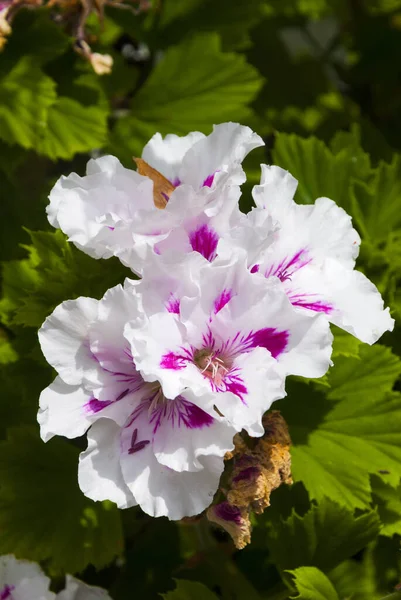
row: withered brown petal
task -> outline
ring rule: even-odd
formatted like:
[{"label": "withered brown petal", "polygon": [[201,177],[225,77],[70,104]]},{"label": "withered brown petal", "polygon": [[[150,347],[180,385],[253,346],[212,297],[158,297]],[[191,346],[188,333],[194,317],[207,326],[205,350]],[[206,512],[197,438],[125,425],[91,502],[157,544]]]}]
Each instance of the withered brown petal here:
[{"label": "withered brown petal", "polygon": [[234,438],[235,447],[234,451],[226,454],[225,460],[234,460],[226,490],[220,489],[226,496],[226,500],[217,505],[212,505],[207,512],[208,519],[224,528],[231,536],[237,548],[241,549],[250,542],[251,531],[249,517],[250,512],[261,513],[269,506],[271,493],[282,484],[292,484],[290,447],[291,441],[286,422],[279,412],[275,410],[266,414],[263,419],[264,435],[250,448],[239,433]]},{"label": "withered brown petal", "polygon": [[153,182],[154,186],[153,191],[153,197],[156,208],[160,209],[164,209],[172,192],[175,190],[175,186],[157,170],[150,166],[147,162],[140,158],[133,158],[137,166],[137,172],[141,175],[149,177]]}]

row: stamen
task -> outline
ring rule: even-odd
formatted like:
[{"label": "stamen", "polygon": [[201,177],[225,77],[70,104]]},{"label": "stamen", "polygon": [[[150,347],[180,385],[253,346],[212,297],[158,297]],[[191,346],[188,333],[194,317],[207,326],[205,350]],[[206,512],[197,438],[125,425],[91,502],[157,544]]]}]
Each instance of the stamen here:
[{"label": "stamen", "polygon": [[231,370],[226,365],[226,361],[215,353],[205,350],[200,350],[195,355],[195,361],[194,361],[200,370],[200,372],[213,381],[218,386],[222,385],[225,375]]}]

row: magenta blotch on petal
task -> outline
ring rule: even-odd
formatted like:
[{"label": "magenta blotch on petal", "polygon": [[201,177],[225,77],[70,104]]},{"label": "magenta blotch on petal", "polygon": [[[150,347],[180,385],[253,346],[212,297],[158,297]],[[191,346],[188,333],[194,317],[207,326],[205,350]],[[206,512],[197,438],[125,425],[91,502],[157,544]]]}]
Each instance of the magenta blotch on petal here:
[{"label": "magenta blotch on petal", "polygon": [[216,314],[230,301],[233,296],[233,290],[229,289],[224,289],[221,293],[216,299],[214,305],[214,313]]},{"label": "magenta blotch on petal", "polygon": [[8,599],[12,600],[11,595],[12,591],[16,588],[13,586],[11,586],[6,584],[0,592],[0,600],[8,600]]},{"label": "magenta blotch on petal", "polygon": [[213,261],[216,256],[216,251],[219,239],[219,237],[213,228],[209,227],[207,224],[203,224],[189,234],[189,238],[190,244],[193,250],[198,252],[209,261]]},{"label": "magenta blotch on petal", "polygon": [[99,412],[107,407],[112,404],[112,401],[101,401],[94,398],[93,398],[87,403],[86,407],[88,412],[94,414]]},{"label": "magenta blotch on petal", "polygon": [[213,183],[214,179],[215,173],[213,173],[206,178],[203,183],[203,187],[211,187]]},{"label": "magenta blotch on petal", "polygon": [[180,310],[180,300],[175,297],[174,294],[171,294],[166,304],[166,308],[168,312],[172,313],[179,314]]}]

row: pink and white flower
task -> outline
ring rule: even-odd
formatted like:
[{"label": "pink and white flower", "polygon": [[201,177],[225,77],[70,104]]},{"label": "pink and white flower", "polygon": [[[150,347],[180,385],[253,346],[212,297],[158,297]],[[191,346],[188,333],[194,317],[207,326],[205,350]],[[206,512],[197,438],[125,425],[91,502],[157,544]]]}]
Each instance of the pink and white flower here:
[{"label": "pink and white flower", "polygon": [[18,560],[12,555],[5,555],[0,557],[0,600],[55,600],[55,594],[49,590],[50,579],[46,577],[38,564],[23,560]]},{"label": "pink and white flower", "polygon": [[[150,264],[145,268],[144,277],[137,285],[137,292],[142,301],[141,309],[147,318],[129,322],[125,328],[125,337],[129,340],[136,365],[145,380],[160,382],[165,398],[174,398],[191,390],[191,401],[212,416],[216,409],[240,432],[244,427],[252,436],[263,435],[262,416],[274,401],[285,396],[284,381],[287,373],[320,378],[329,367],[332,337],[325,319],[321,316],[302,315],[291,305],[279,280],[252,275],[241,257],[233,256],[228,260],[216,259],[212,264],[198,256],[190,256],[182,260],[180,267],[165,264],[165,274]],[[159,291],[156,302],[150,300],[158,285]]]},{"label": "pink and white flower", "polygon": [[[268,278],[278,278],[294,307],[306,314],[323,314],[326,319],[371,345],[386,331],[394,329],[394,321],[390,316],[388,308],[384,309],[382,299],[377,289],[366,276],[353,268],[359,252],[360,237],[352,226],[351,217],[331,200],[327,198],[320,198],[312,205],[297,205],[293,199],[298,182],[286,171],[278,167],[262,165],[261,185],[254,187],[253,194],[256,206],[247,216],[247,225],[222,242],[220,250],[226,252],[230,246],[242,247],[248,253],[248,265],[252,272],[257,272]],[[260,225],[266,223],[264,243]]]},{"label": "pink and white flower", "polygon": [[177,519],[199,513],[211,503],[224,466],[223,457],[233,446],[232,440],[235,430],[215,411],[206,412],[194,402],[192,390],[184,390],[174,398],[166,398],[158,381],[145,381],[136,368],[129,345],[123,334],[125,324],[130,321],[142,320],[141,301],[135,293],[136,282],[127,281],[125,289],[119,285],[108,291],[100,302],[86,297],[66,302],[57,307],[41,328],[39,337],[44,356],[59,374],[53,383],[41,393],[38,418],[42,438],[46,441],[57,434],[72,438],[83,435],[89,427],[88,448],[81,456],[79,470],[79,484],[85,494],[95,500],[110,499],[122,508],[138,504],[149,514]]},{"label": "pink and white flower", "polygon": [[65,589],[57,594],[49,591],[50,580],[44,573],[38,564],[30,561],[16,559],[14,555],[5,555],[0,557],[0,600],[111,600],[107,591],[101,588],[88,585],[70,575],[66,575],[66,582]]},{"label": "pink and white flower", "polygon": [[117,158],[108,155],[88,162],[86,176],[80,177],[74,173],[67,177],[61,177],[51,192],[47,213],[51,224],[62,229],[76,246],[94,258],[108,258],[116,256],[136,273],[141,273],[143,264],[155,246],[158,253],[170,249],[176,249],[180,251],[199,250],[211,257],[220,235],[234,224],[227,222],[231,217],[230,211],[235,213],[234,220],[239,220],[238,199],[240,194],[238,185],[246,179],[241,164],[248,151],[263,144],[262,139],[246,127],[233,123],[226,123],[215,127],[209,137],[195,131],[184,137],[169,135],[164,139],[157,133],[144,148],[143,159],[168,179],[172,185],[173,190],[164,209],[156,208],[153,196],[154,183],[151,179],[121,165]]}]

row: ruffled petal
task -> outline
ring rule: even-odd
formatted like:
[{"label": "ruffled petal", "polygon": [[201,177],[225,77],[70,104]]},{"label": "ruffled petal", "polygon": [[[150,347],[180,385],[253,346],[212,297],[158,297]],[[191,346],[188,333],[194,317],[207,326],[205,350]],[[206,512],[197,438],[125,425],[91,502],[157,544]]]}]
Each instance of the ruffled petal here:
[{"label": "ruffled petal", "polygon": [[384,302],[377,288],[365,275],[357,271],[347,269],[335,261],[327,260],[323,270],[323,278],[326,292],[325,296],[333,308],[329,316],[331,322],[350,333],[365,343],[374,344],[385,332],[394,330],[395,321],[390,315],[389,308],[384,308]]},{"label": "ruffled petal", "polygon": [[70,575],[66,575],[66,585],[65,589],[57,594],[57,600],[111,600],[111,599],[107,591],[98,587],[88,585]]},{"label": "ruffled petal", "polygon": [[246,155],[254,148],[264,145],[263,140],[248,127],[230,122],[214,126],[213,131],[210,135],[200,140],[189,149],[182,162],[182,166],[179,172],[180,182],[191,185],[195,190],[205,186],[210,187],[218,182],[220,186],[227,183],[240,185],[246,178],[241,164]]},{"label": "ruffled petal", "polygon": [[111,421],[100,418],[88,432],[88,448],[80,454],[78,474],[78,481],[80,488],[85,495],[95,501],[109,500],[116,503],[119,508],[127,508],[138,504],[123,479],[120,463],[120,443],[119,439],[120,427]]},{"label": "ruffled petal", "polygon": [[155,517],[166,516],[170,519],[177,520],[187,516],[192,516],[200,513],[211,503],[218,486],[220,477],[224,467],[224,459],[213,456],[208,456],[201,459],[202,469],[195,472],[177,472],[159,463],[154,455],[151,443],[152,427],[147,415],[147,411],[142,411],[121,430],[121,465],[124,479],[141,508],[148,514]]},{"label": "ruffled petal", "polygon": [[85,433],[93,421],[93,412],[90,407],[92,399],[92,395],[79,386],[72,386],[65,383],[60,377],[56,377],[56,379],[46,388],[42,392],[40,396],[38,417],[37,417],[40,427],[41,438],[46,442],[56,435],[60,435],[70,438],[74,438],[79,437]]},{"label": "ruffled petal", "polygon": [[153,450],[159,463],[179,472],[184,471],[198,471],[203,469],[202,457],[209,456],[225,457],[226,452],[233,449],[233,440],[236,430],[229,425],[228,421],[222,418],[214,411],[212,416],[200,408],[201,404],[192,393],[189,390],[174,400],[167,401],[152,413],[151,423],[153,427]]},{"label": "ruffled petal", "polygon": [[192,132],[185,136],[181,137],[173,134],[167,134],[164,139],[160,133],[156,133],[145,146],[143,150],[142,157],[146,162],[161,173],[175,185],[179,185],[181,182],[179,178],[179,173],[184,156],[193,145],[206,136],[199,132]]},{"label": "ruffled petal", "polygon": [[21,600],[53,600],[56,595],[49,591],[50,580],[43,572],[39,565],[30,561],[18,560],[12,555],[5,555],[0,557],[0,594],[6,590],[11,592],[10,599]]},{"label": "ruffled petal", "polygon": [[90,324],[95,320],[97,315],[98,301],[91,298],[81,297],[76,300],[66,301],[59,305],[46,320],[39,331],[39,339],[42,351],[48,363],[52,365],[67,384],[74,385],[81,383],[85,376],[89,378],[96,376],[97,366],[89,349],[87,339]]}]

